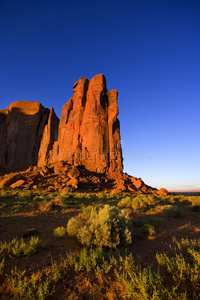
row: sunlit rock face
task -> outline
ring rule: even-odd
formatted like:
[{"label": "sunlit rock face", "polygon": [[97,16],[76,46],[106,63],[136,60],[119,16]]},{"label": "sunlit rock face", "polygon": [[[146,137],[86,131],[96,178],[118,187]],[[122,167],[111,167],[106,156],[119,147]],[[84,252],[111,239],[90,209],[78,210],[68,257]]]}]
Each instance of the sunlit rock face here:
[{"label": "sunlit rock face", "polygon": [[43,107],[39,102],[27,101],[20,101],[12,103],[8,106],[6,110],[0,110],[0,143],[1,147],[0,152],[0,166],[9,170],[19,170],[27,168],[32,165],[36,165],[38,158],[38,153],[42,136],[44,131],[44,128],[47,122],[49,114],[49,109]]},{"label": "sunlit rock face", "polygon": [[59,126],[58,141],[55,143],[52,157],[52,161],[67,161],[74,165],[84,165],[88,170],[100,173],[106,173],[115,178],[121,174],[123,169],[121,148],[120,143],[120,136],[119,121],[117,118],[118,113],[117,98],[117,91],[115,90],[108,92],[106,86],[106,79],[101,73],[92,78],[90,82],[85,78],[82,77],[74,84],[73,89],[74,95],[63,107],[62,113]]},{"label": "sunlit rock face", "polygon": [[102,74],[94,76],[90,81],[82,76],[73,86],[73,96],[63,107],[60,122],[53,109],[44,108],[39,102],[27,101],[20,101],[10,104],[6,110],[0,110],[0,141],[1,145],[0,160],[0,166],[9,170],[21,170],[36,165],[39,167],[60,161],[64,161],[74,165],[84,165],[88,170],[100,173],[104,173],[116,179],[121,174],[123,169],[121,148],[120,141],[120,134],[119,121],[117,118],[118,113],[117,94],[116,90],[107,91],[106,80]]}]

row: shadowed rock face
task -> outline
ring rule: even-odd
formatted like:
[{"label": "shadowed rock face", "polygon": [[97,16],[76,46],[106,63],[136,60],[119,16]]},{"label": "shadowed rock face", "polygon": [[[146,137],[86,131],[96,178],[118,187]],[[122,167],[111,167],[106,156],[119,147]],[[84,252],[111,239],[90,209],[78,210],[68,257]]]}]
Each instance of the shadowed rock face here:
[{"label": "shadowed rock face", "polygon": [[48,120],[48,122],[45,127],[44,130],[42,138],[38,155],[38,161],[37,165],[38,167],[42,167],[43,165],[47,165],[49,159],[50,160],[51,159],[52,151],[54,142],[58,139],[58,133],[59,119],[56,115],[53,108],[51,108]]},{"label": "shadowed rock face", "polygon": [[37,102],[27,101],[19,101],[9,105],[6,110],[0,110],[0,143],[1,147],[0,152],[0,165],[8,170],[19,170],[27,168],[32,165],[37,165],[38,153],[42,136],[44,131],[44,128],[47,122],[49,114],[49,109],[44,108],[41,104]]},{"label": "shadowed rock face", "polygon": [[121,149],[120,142],[119,121],[117,118],[118,113],[117,98],[117,91],[115,90],[108,92],[106,86],[106,78],[101,74],[92,78],[90,82],[85,78],[80,78],[79,81],[74,84],[73,89],[74,95],[63,107],[59,128],[58,141],[54,146],[54,154],[51,162],[60,161],[67,161],[73,165],[84,165],[88,170],[100,173],[106,173],[113,177],[117,177],[123,170]]}]

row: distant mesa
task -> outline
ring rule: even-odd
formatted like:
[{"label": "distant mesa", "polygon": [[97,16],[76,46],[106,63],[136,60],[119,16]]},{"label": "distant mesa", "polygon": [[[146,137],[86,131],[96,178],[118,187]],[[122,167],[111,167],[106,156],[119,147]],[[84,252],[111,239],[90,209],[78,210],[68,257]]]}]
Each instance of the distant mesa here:
[{"label": "distant mesa", "polygon": [[[117,90],[107,91],[106,80],[102,74],[94,76],[90,81],[82,76],[73,86],[73,96],[63,107],[60,121],[56,115],[53,108],[49,109],[42,106],[39,102],[27,101],[21,101],[15,102],[9,105],[6,110],[0,110],[0,142],[1,146],[0,159],[0,164],[2,175],[0,179],[0,188],[5,188],[9,187],[14,188],[18,187],[25,188],[40,188],[49,190],[76,189],[89,189],[106,190],[116,192],[128,191],[140,193],[169,194],[165,189],[158,190],[148,186],[141,180],[123,173],[123,163],[120,134],[120,124],[118,119]],[[57,176],[52,182],[50,174]]]}]

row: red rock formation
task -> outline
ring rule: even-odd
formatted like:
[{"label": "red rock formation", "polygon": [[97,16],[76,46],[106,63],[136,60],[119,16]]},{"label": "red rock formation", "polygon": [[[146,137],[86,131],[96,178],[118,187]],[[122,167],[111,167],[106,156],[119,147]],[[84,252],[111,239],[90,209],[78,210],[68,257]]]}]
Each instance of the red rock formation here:
[{"label": "red rock formation", "polygon": [[59,128],[58,142],[55,143],[54,148],[54,157],[53,161],[67,161],[74,165],[84,165],[88,170],[100,173],[106,172],[111,177],[116,177],[120,175],[123,169],[122,162],[122,156],[120,142],[119,121],[117,118],[118,113],[117,100],[117,91],[113,90],[107,93],[106,82],[106,78],[101,74],[92,78],[90,82],[85,78],[80,78],[73,87],[74,95],[63,107]]},{"label": "red rock formation", "polygon": [[8,170],[14,169],[17,170],[25,169],[32,165],[36,165],[37,163],[38,153],[41,140],[43,134],[44,128],[47,122],[49,114],[49,109],[44,108],[40,103],[31,101],[19,101],[9,105],[7,109],[0,111],[0,142],[1,146],[0,155],[0,165]]},{"label": "red rock formation", "polygon": [[[139,193],[151,193],[157,195],[166,195],[169,193],[164,189],[158,190],[147,185],[139,178],[132,177],[123,172],[122,157],[120,135],[120,125],[117,117],[118,113],[117,99],[118,95],[117,90],[107,91],[105,78],[101,73],[92,78],[90,82],[85,78],[81,77],[73,86],[74,95],[63,107],[60,123],[54,112],[53,108],[49,109],[45,108],[38,102],[26,101],[20,101],[13,103],[5,110],[0,110],[0,188],[22,188],[45,189],[49,191],[58,190],[70,191],[74,189],[103,191],[118,193],[126,192]],[[31,167],[27,170],[22,172],[12,173],[5,175],[6,171],[15,170],[19,171],[27,168]]]},{"label": "red rock formation", "polygon": [[48,120],[48,122],[45,127],[44,130],[42,138],[38,155],[38,161],[37,165],[40,167],[46,165],[49,159],[50,160],[52,157],[52,151],[54,142],[58,139],[58,133],[59,119],[56,115],[53,108],[51,108]]}]

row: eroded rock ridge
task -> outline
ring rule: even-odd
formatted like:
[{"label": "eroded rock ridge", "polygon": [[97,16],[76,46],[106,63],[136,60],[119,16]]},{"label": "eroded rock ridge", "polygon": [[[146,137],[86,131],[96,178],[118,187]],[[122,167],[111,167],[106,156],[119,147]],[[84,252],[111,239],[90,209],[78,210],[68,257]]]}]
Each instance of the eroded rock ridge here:
[{"label": "eroded rock ridge", "polygon": [[117,118],[118,113],[117,98],[117,91],[113,90],[108,93],[105,78],[101,73],[92,78],[90,82],[85,78],[81,77],[73,86],[73,96],[63,107],[60,122],[55,114],[53,108],[49,112],[49,109],[43,107],[40,103],[31,101],[20,101],[13,103],[5,110],[0,110],[0,140],[1,144],[0,161],[0,166],[8,170],[22,170],[32,166],[37,166],[39,167],[61,161],[69,162],[72,165],[84,165],[88,170],[100,173],[105,173],[111,177],[118,177],[123,171],[119,122]]},{"label": "eroded rock ridge", "polygon": [[61,119],[59,120],[53,109],[44,108],[39,102],[27,101],[20,101],[10,104],[6,110],[0,110],[0,188],[6,188],[43,189],[48,191],[59,190],[63,190],[67,191],[79,189],[89,191],[95,190],[119,193],[123,192],[144,193],[151,193],[158,194],[163,192],[146,185],[142,180],[123,173],[123,169],[120,133],[120,124],[118,119],[117,90],[107,91],[106,80],[102,73],[93,77],[89,82],[87,78],[82,77],[74,84],[73,89],[74,96],[64,105],[62,110]]}]

